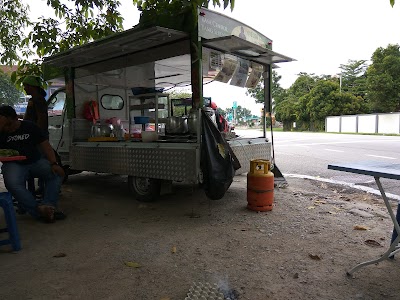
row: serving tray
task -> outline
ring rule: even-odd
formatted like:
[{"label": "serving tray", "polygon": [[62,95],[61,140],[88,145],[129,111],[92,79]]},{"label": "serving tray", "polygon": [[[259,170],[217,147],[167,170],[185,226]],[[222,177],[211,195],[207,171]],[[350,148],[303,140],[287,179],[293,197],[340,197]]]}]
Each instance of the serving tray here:
[{"label": "serving tray", "polygon": [[25,160],[26,158],[26,156],[0,156],[0,162],[14,161]]}]

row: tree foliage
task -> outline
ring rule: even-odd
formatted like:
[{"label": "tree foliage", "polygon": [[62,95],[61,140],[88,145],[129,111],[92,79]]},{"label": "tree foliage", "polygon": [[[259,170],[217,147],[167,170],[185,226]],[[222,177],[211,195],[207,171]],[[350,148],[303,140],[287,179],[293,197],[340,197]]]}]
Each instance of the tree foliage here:
[{"label": "tree foliage", "polygon": [[[317,76],[313,74],[301,73],[289,89],[282,89],[279,83],[280,77],[273,71],[272,90],[274,107],[273,111],[277,120],[282,121],[285,130],[290,130],[296,121],[296,128],[302,130],[323,130],[326,116],[383,112],[384,113],[400,111],[400,45],[388,45],[388,48],[379,48],[372,54],[372,64],[368,66],[365,60],[348,60],[347,64],[340,65],[341,77],[326,75]],[[263,83],[261,82],[253,89],[248,89],[247,94],[251,95],[257,102],[264,102]]]},{"label": "tree foliage", "polygon": [[[122,30],[122,23],[123,19],[118,9],[120,2],[116,0],[47,0],[47,5],[53,9],[54,13],[54,17],[42,17],[37,21],[29,20],[29,7],[21,5],[21,1],[9,0],[4,3],[9,6],[3,6],[0,10],[0,16],[2,19],[0,25],[0,33],[7,32],[9,27],[14,28],[13,34],[1,34],[0,47],[5,49],[3,59],[9,63],[13,63],[21,58],[17,54],[19,50],[24,49],[22,53],[22,58],[29,60],[32,53],[26,50],[30,45],[39,58],[56,53],[110,34]],[[11,36],[14,40],[11,45],[4,39]],[[28,27],[30,28],[29,32],[25,37],[23,30]]]},{"label": "tree foliage", "polygon": [[[11,64],[21,60],[17,52],[24,49],[22,57],[29,60],[32,53],[26,50],[30,44],[39,58],[48,55],[107,36],[115,32],[123,30],[123,19],[119,10],[121,4],[119,0],[47,0],[47,5],[55,12],[53,17],[42,17],[37,21],[29,20],[29,6],[24,6],[21,0],[3,0],[0,10],[0,44],[1,62]],[[139,9],[143,11],[153,9],[162,11],[169,10],[183,10],[187,7],[208,6],[210,2],[215,6],[234,7],[234,0],[136,0],[132,0],[133,4],[137,5]],[[24,35],[24,29],[29,28],[29,34]]]},{"label": "tree foliage", "polygon": [[[274,70],[272,70],[272,76],[271,95],[273,100],[272,107],[272,112],[274,112],[274,104],[277,99],[281,99],[285,92],[285,90],[280,86],[279,81],[281,80],[281,76]],[[255,88],[253,88],[247,89],[246,94],[246,95],[250,95],[253,99],[254,98],[256,103],[260,103],[263,104],[265,100],[264,91],[264,80],[263,75]]]},{"label": "tree foliage", "polygon": [[[244,125],[248,123],[252,116],[252,114],[250,110],[246,108],[239,105],[236,109],[235,119],[234,121],[238,124]],[[228,108],[225,110],[218,108],[220,114],[224,115],[226,119],[227,118],[228,120],[228,116],[232,116],[232,118],[234,114],[234,110],[232,108]]]},{"label": "tree foliage", "polygon": [[373,53],[371,66],[367,70],[367,75],[368,97],[372,111],[375,112],[392,112],[400,110],[400,54],[399,45],[388,45],[388,48],[379,48]]},{"label": "tree foliage", "polygon": [[275,113],[276,119],[283,122],[284,130],[290,130],[294,122],[296,122],[296,128],[302,130],[324,130],[325,118],[332,115],[351,114],[359,113],[363,105],[363,98],[355,95],[349,92],[341,92],[339,88],[339,79],[328,75],[316,76],[314,74],[300,73],[298,78],[294,83],[285,93],[281,93],[282,97],[277,99],[275,107]]},{"label": "tree foliage", "polygon": [[21,93],[14,85],[11,81],[10,77],[6,74],[5,73],[0,71],[0,104],[4,104],[13,105],[19,102],[19,100]]},{"label": "tree foliage", "polygon": [[368,66],[365,60],[349,60],[347,64],[340,64],[341,74],[341,91],[349,92],[356,96],[365,97],[367,87],[366,86],[366,70]]},{"label": "tree foliage", "polygon": [[23,29],[31,24],[28,17],[28,13],[29,7],[24,5],[20,1],[10,0],[5,0],[1,2],[0,15],[0,64],[11,64],[17,61],[19,58],[17,51],[25,49],[23,42],[24,36]]},{"label": "tree foliage", "polygon": [[54,10],[55,17],[51,18],[46,18],[42,17],[35,24],[32,31],[27,38],[36,50],[36,54],[40,57],[47,55],[51,55],[71,48],[109,35],[115,32],[124,30],[122,25],[123,19],[119,11],[120,2],[116,0],[99,0],[95,1],[89,0],[53,0],[47,0],[47,4]]},{"label": "tree foliage", "polygon": [[[211,1],[211,0],[136,0],[132,0],[134,4],[138,6],[142,11],[155,9],[158,10],[167,6],[173,7],[180,7],[181,9],[189,6],[194,7],[208,7]],[[212,0],[213,6],[218,6],[219,8],[222,4],[225,9],[230,5],[232,11],[234,7],[235,0]]]},{"label": "tree foliage", "polygon": [[[35,21],[29,20],[29,7],[21,4],[21,0],[3,0],[3,4],[0,8],[0,50],[2,63],[13,64],[18,61],[19,68],[17,73],[12,76],[17,85],[26,73],[41,75],[40,65],[44,56],[48,56],[109,35],[123,30],[123,19],[119,10],[121,4],[119,0],[46,0],[47,6],[53,10],[55,16],[49,17],[42,17]],[[149,10],[164,11],[183,11],[187,8],[194,8],[198,5],[207,6],[211,3],[215,6],[234,7],[234,0],[136,0],[132,0],[143,13]],[[32,59],[32,53],[36,54],[36,60]],[[25,29],[29,29],[27,35],[23,34]]]},{"label": "tree foliage", "polygon": [[303,108],[303,112],[301,121],[309,122],[309,129],[314,130],[324,130],[325,118],[328,116],[352,114],[358,113],[361,106],[360,99],[348,92],[339,93],[339,87],[338,83],[332,80],[318,80],[312,90],[307,94],[300,98],[301,108]]},{"label": "tree foliage", "polygon": [[[192,97],[192,93],[187,91],[171,91],[173,92],[169,93],[169,98],[172,99],[183,99],[190,98]],[[186,107],[186,113],[185,110],[185,106],[175,106],[173,112],[175,116],[179,116],[183,115],[188,114],[188,110],[191,109]]]}]

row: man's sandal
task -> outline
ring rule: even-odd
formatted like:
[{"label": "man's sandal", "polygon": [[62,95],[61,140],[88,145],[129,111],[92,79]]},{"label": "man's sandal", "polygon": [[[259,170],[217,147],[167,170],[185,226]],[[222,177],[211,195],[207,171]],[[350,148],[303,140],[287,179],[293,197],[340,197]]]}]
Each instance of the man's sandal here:
[{"label": "man's sandal", "polygon": [[41,205],[36,209],[38,209],[39,217],[45,221],[47,223],[51,223],[55,222],[55,218],[54,213],[55,213],[55,209],[53,206],[45,205]]}]

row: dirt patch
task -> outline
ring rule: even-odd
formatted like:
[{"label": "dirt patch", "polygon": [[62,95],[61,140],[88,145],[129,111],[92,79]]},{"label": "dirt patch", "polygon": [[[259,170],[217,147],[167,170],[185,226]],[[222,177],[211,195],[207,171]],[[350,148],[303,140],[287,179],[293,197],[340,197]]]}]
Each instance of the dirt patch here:
[{"label": "dirt patch", "polygon": [[[352,278],[346,277],[346,270],[360,262],[378,257],[384,252],[391,236],[392,226],[382,200],[376,196],[355,190],[304,179],[288,178],[289,186],[284,189],[276,189],[273,211],[258,213],[246,209],[246,176],[237,176],[223,200],[209,201],[202,191],[176,185],[172,194],[163,195],[156,203],[147,204],[136,202],[129,193],[125,177],[86,173],[72,176],[62,189],[61,206],[68,215],[68,219],[51,224],[42,224],[24,215],[17,216],[23,250],[11,254],[6,246],[1,247],[0,260],[0,291],[3,299],[184,299],[195,282],[215,284],[236,299],[398,299],[400,288],[397,281],[400,275],[398,259],[368,266],[356,272]],[[354,230],[355,225],[367,230]],[[366,242],[370,239],[378,244]]]}]

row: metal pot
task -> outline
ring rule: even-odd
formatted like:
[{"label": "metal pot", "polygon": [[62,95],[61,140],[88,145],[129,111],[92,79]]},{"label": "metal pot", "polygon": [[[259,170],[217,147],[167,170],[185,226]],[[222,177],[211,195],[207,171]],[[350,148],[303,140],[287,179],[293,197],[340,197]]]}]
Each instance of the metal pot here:
[{"label": "metal pot", "polygon": [[184,117],[172,116],[167,118],[166,127],[166,132],[172,134],[178,134],[187,133],[188,131],[187,117]]},{"label": "metal pot", "polygon": [[198,114],[198,110],[194,108],[193,108],[189,111],[188,122],[188,129],[190,133],[195,134],[197,133],[198,127],[199,118]]},{"label": "metal pot", "polygon": [[113,130],[113,126],[110,124],[101,124],[100,122],[96,122],[98,123],[93,124],[91,128],[91,136],[94,137],[109,137],[111,134]]}]

